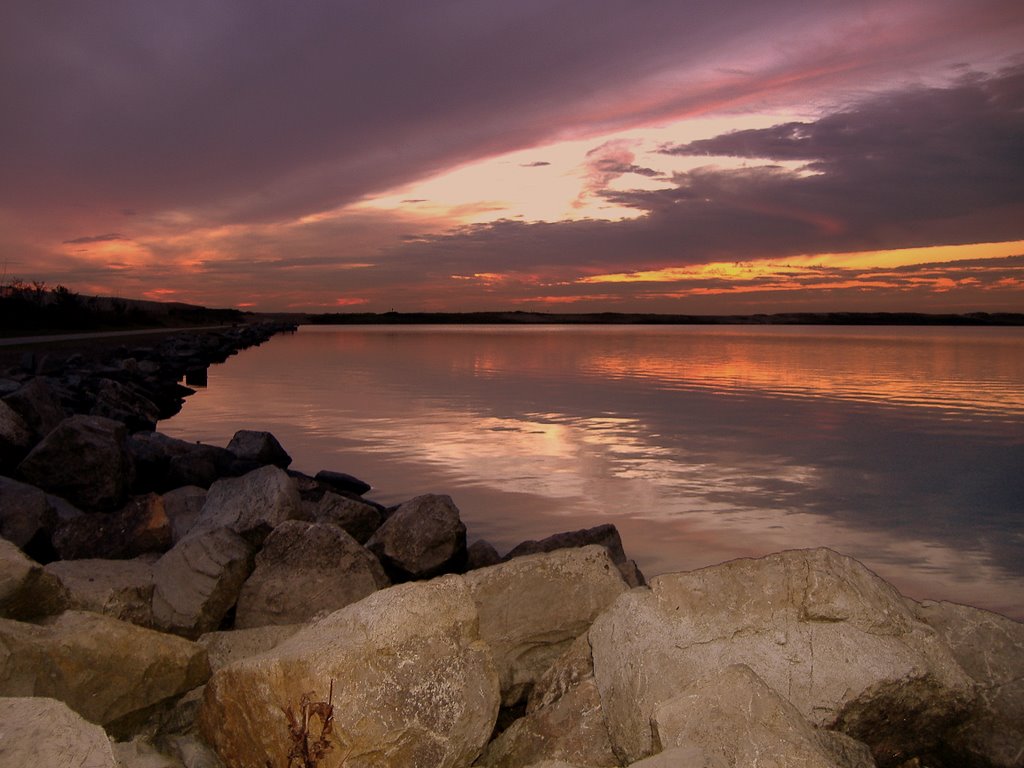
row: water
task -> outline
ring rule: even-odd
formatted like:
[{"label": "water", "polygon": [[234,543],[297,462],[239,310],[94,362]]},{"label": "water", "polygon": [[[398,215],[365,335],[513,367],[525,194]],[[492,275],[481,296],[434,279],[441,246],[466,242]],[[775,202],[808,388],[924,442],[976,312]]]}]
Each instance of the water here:
[{"label": "water", "polygon": [[503,552],[522,540],[614,521],[628,551],[648,576],[791,548],[828,546],[858,558],[912,597],[955,600],[1024,618],[1024,329],[958,328],[449,326],[306,327],[210,368],[208,388],[189,398],[180,414],[159,427],[168,434],[225,446],[236,429],[267,429],[277,436],[303,472],[332,469],[358,475],[376,487],[368,496],[389,504],[426,492],[449,493],[460,508],[471,539],[487,538]]}]

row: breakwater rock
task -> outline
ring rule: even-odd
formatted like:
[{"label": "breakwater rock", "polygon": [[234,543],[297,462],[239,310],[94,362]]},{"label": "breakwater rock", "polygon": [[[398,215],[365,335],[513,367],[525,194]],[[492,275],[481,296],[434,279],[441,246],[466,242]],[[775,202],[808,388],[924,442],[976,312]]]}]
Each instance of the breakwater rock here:
[{"label": "breakwater rock", "polygon": [[[1024,766],[1024,624],[971,607],[909,600],[858,562],[828,549],[797,550],[644,580],[611,524],[522,543],[503,557],[484,541],[470,543],[453,499],[428,493],[387,509],[362,496],[370,486],[331,467],[311,476],[291,469],[286,449],[270,434],[243,430],[225,447],[197,445],[158,434],[141,417],[146,405],[121,419],[96,411],[99,383],[112,369],[135,372],[116,381],[138,396],[135,365],[73,361],[67,371],[8,371],[0,417],[7,440],[0,466],[0,766],[39,764],[177,768],[412,767],[556,768],[794,766],[883,767]],[[178,378],[187,369],[152,359],[150,369]],[[170,383],[154,372],[144,391],[155,395]]]}]

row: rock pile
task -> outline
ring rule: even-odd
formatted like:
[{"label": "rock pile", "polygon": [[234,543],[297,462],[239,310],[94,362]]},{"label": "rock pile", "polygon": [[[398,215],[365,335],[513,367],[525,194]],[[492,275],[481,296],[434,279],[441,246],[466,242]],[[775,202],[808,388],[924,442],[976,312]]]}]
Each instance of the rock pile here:
[{"label": "rock pile", "polygon": [[[133,364],[107,365],[100,374],[33,377],[13,372],[0,385],[0,542],[0,765],[109,766],[168,768],[413,767],[553,768],[795,766],[882,767],[1024,766],[1024,625],[975,608],[908,600],[858,562],[826,549],[794,551],[646,580],[626,555],[613,525],[522,543],[502,558],[486,541],[468,545],[458,509],[448,496],[423,495],[388,510],[362,497],[369,487],[355,477],[328,470],[312,476],[293,471],[285,449],[268,433],[240,431],[226,448],[196,445],[152,432],[135,376],[164,372],[164,364],[140,353]],[[191,350],[166,369],[181,376],[209,343],[168,341],[168,350]],[[98,384],[114,368],[131,374]]]}]

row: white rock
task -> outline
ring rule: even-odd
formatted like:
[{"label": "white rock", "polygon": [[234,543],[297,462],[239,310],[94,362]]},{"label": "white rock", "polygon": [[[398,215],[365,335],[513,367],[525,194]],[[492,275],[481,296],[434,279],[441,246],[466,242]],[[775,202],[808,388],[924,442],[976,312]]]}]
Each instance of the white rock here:
[{"label": "white rock", "polygon": [[106,734],[102,728],[85,720],[61,701],[43,697],[0,698],[0,766],[12,768],[120,768]]}]

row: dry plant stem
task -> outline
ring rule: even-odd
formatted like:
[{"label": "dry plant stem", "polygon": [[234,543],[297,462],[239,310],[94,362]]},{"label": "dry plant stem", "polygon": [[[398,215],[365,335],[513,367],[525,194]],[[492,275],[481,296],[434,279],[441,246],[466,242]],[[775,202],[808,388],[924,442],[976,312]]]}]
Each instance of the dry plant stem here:
[{"label": "dry plant stem", "polygon": [[[334,720],[333,707],[333,678],[330,682],[328,701],[312,702],[313,692],[302,694],[297,715],[291,706],[281,709],[287,718],[289,735],[292,745],[287,756],[286,768],[318,768],[320,762],[333,747],[332,737]],[[319,734],[314,737],[310,730],[310,723],[314,718],[320,721]],[[274,768],[268,759],[266,768]],[[340,764],[348,757],[346,753]]]}]

